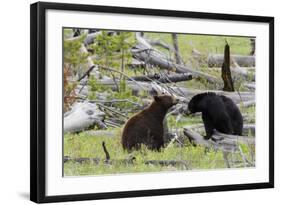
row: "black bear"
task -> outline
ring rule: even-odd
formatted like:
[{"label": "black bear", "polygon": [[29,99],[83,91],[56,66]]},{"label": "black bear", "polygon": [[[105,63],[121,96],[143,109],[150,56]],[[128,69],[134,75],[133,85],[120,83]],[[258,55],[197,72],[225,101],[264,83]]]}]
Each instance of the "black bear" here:
[{"label": "black bear", "polygon": [[213,133],[214,128],[215,129],[220,132],[227,134],[242,135],[243,123],[243,119],[241,113],[239,109],[233,101],[229,98],[225,96],[210,92],[206,92],[208,93],[204,93],[196,95],[192,98],[188,105],[188,112],[191,113],[202,112],[202,120],[203,120],[206,133],[205,139],[210,139]]},{"label": "black bear", "polygon": [[171,96],[167,95],[161,95],[159,96],[154,96],[154,100],[148,107],[131,117],[127,122],[123,130],[122,137],[122,145],[124,149],[130,150],[135,149],[139,149],[142,144],[146,145],[149,149],[153,150],[157,150],[159,151],[161,147],[163,147],[164,143],[163,132],[164,134],[163,121],[168,110],[174,105],[178,103],[177,99]]}]

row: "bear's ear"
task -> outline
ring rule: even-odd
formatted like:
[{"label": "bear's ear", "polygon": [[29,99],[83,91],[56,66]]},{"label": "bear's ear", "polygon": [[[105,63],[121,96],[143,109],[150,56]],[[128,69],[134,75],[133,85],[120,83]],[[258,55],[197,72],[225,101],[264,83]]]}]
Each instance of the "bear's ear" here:
[{"label": "bear's ear", "polygon": [[161,101],[160,100],[160,97],[156,95],[157,96],[153,96],[154,100],[157,102]]}]

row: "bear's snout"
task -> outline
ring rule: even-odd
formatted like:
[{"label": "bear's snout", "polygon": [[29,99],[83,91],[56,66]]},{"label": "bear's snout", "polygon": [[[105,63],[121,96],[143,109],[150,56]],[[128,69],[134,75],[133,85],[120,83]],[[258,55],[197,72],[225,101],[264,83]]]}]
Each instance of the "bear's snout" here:
[{"label": "bear's snout", "polygon": [[175,106],[178,102],[179,103],[180,100],[178,98],[174,97],[173,98],[172,104],[173,103]]}]

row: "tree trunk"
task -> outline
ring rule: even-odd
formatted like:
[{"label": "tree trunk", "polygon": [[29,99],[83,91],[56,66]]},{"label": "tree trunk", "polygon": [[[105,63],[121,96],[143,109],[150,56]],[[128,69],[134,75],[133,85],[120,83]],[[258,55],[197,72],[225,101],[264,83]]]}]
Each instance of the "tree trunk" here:
[{"label": "tree trunk", "polygon": [[172,33],[172,37],[174,49],[175,50],[174,55],[175,53],[175,59],[177,64],[181,64],[181,65],[183,64],[182,59],[180,55],[178,44],[178,38],[176,33]]},{"label": "tree trunk", "polygon": [[234,90],[233,82],[232,80],[230,68],[230,48],[228,44],[229,43],[226,43],[224,51],[224,61],[222,67],[222,73],[221,71],[222,77],[224,84],[223,90],[226,91],[233,92]]},{"label": "tree trunk", "polygon": [[251,48],[250,55],[253,55],[251,56],[255,55],[255,39],[253,38],[251,38],[250,41]]}]

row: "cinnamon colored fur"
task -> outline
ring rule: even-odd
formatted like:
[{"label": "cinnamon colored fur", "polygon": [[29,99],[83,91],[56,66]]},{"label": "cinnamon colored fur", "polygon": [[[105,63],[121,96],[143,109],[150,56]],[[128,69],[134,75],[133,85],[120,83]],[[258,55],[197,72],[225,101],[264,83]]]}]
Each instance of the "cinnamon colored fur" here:
[{"label": "cinnamon colored fur", "polygon": [[123,130],[122,137],[122,144],[124,149],[130,150],[135,149],[139,149],[142,143],[150,149],[159,151],[162,146],[163,148],[164,142],[163,136],[164,130],[163,125],[163,121],[168,110],[170,108],[178,102],[174,97],[167,95],[163,95],[161,96],[154,96],[154,100],[148,107],[131,117],[127,122]]}]

